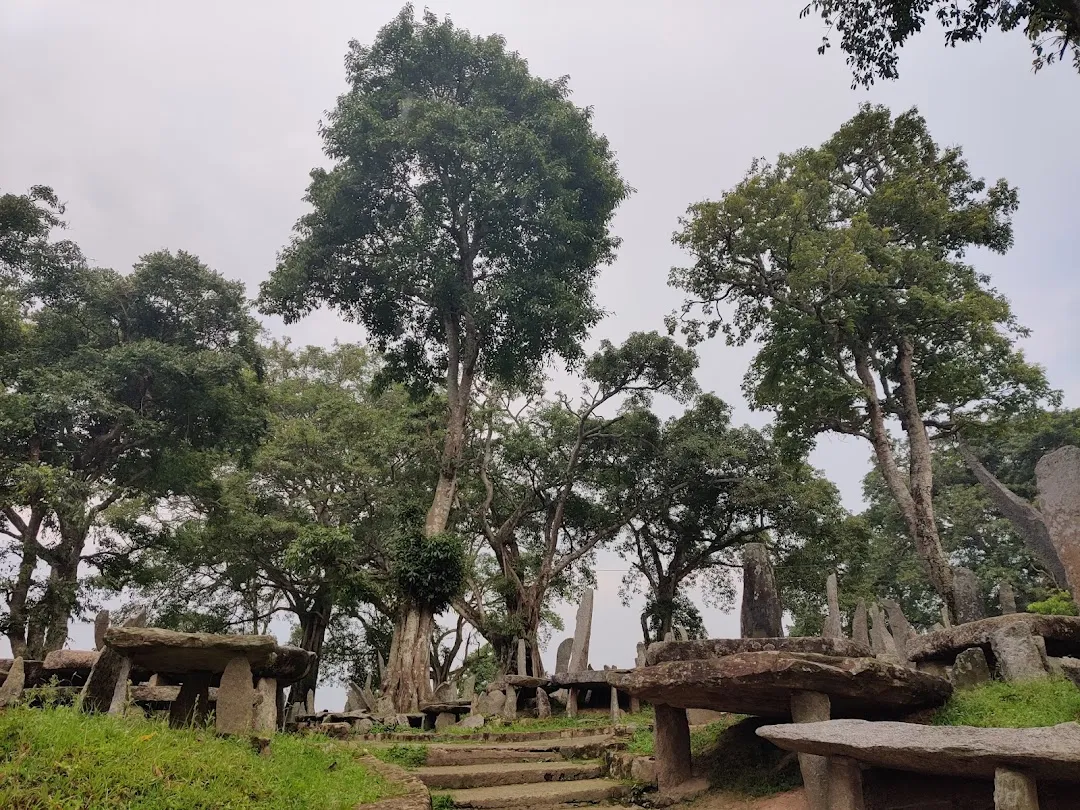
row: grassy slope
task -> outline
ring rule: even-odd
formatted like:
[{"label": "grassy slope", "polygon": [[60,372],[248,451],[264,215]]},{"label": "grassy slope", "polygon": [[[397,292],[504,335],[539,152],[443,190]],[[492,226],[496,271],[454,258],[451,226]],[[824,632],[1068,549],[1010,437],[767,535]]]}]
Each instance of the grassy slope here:
[{"label": "grassy slope", "polygon": [[1080,716],[1080,690],[1068,680],[1054,679],[1018,683],[990,682],[972,689],[958,690],[934,717],[934,724],[943,725],[1013,728],[1050,726],[1077,720]]},{"label": "grassy slope", "polygon": [[43,709],[16,708],[0,712],[0,808],[79,808],[85,810],[187,810],[218,808],[233,810],[291,810],[349,808],[394,792],[390,783],[363,768],[346,747],[322,738],[275,735],[269,756],[260,757],[245,740],[218,738],[208,731],[170,730],[162,721],[81,715],[69,708]]}]

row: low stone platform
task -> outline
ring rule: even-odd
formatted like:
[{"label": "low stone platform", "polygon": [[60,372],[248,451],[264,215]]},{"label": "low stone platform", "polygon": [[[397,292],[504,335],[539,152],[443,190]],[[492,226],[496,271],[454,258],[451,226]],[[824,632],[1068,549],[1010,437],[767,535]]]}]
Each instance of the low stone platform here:
[{"label": "low stone platform", "polygon": [[909,641],[907,651],[909,658],[916,663],[935,662],[951,664],[959,653],[971,647],[981,647],[988,656],[993,655],[992,638],[1001,631],[1014,626],[1026,628],[1030,635],[1041,637],[1045,642],[1046,654],[1056,657],[1069,656],[1080,657],[1080,617],[1060,616],[1050,616],[1017,613],[983,619],[916,636]]},{"label": "low stone platform", "polygon": [[645,661],[647,667],[672,661],[683,661],[712,659],[742,653],[770,651],[814,654],[838,657],[873,657],[874,653],[869,646],[844,638],[800,637],[714,639],[685,641],[663,641],[653,643],[647,647]]}]

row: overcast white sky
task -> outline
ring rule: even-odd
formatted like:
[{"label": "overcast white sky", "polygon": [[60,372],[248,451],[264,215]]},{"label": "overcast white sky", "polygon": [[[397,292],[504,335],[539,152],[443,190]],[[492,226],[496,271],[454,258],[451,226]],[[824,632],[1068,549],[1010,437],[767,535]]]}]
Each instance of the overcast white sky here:
[{"label": "overcast white sky", "polygon": [[[501,33],[541,77],[570,74],[575,103],[595,107],[595,124],[612,142],[626,180],[637,190],[616,217],[614,228],[624,240],[617,262],[603,272],[597,296],[609,315],[594,335],[619,341],[630,331],[656,329],[681,298],[666,286],[667,269],[683,260],[669,241],[678,217],[691,202],[718,195],[741,179],[752,158],[821,143],[867,99],[901,110],[917,104],[940,143],[963,145],[974,172],[992,179],[1003,176],[1021,189],[1015,249],[1005,257],[975,257],[1035,333],[1024,345],[1075,407],[1079,391],[1080,219],[1076,199],[1080,176],[1080,76],[1060,65],[1033,76],[1027,42],[1018,34],[988,36],[981,44],[946,50],[936,30],[922,36],[902,52],[901,79],[866,92],[850,90],[850,76],[838,50],[819,57],[820,21],[797,19],[805,0],[682,0],[666,3],[637,0],[443,0],[429,6],[476,34]],[[254,296],[300,213],[309,170],[323,160],[316,124],[344,88],[343,56],[350,38],[367,42],[402,6],[397,0],[325,0],[304,3],[273,0],[192,0],[182,3],[4,0],[0,7],[0,190],[19,192],[34,184],[50,184],[68,204],[69,232],[94,263],[125,270],[143,253],[162,248],[191,250],[226,276],[243,279]],[[639,611],[619,605],[620,559],[602,555],[592,647],[593,665],[632,663]],[[748,414],[739,387],[750,354],[714,342],[702,347],[701,384],[735,405],[737,419],[762,422],[762,414]],[[840,486],[849,507],[858,508],[869,449],[857,443],[824,438],[812,459]],[[360,330],[323,312],[289,328],[267,318],[267,329],[301,344],[360,339]],[[737,618],[706,609],[706,625],[714,637],[737,633]],[[85,630],[78,630],[72,646],[86,644]],[[574,606],[565,606],[570,632]]]}]

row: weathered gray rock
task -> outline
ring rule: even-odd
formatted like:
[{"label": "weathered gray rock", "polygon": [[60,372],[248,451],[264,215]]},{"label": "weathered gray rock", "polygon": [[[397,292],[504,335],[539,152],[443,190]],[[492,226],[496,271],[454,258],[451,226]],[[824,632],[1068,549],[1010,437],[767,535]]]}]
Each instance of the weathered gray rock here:
[{"label": "weathered gray rock", "polygon": [[305,709],[308,715],[312,715],[315,713],[314,690],[310,688],[307,692],[305,699]]},{"label": "weathered gray rock", "polygon": [[55,650],[46,655],[43,662],[43,674],[46,679],[56,677],[63,681],[78,675],[87,675],[96,663],[100,654],[96,651],[72,650]]},{"label": "weathered gray rock", "polygon": [[998,768],[995,774],[995,788],[994,792],[995,810],[1039,810],[1040,806],[1036,781],[1030,775],[1014,770],[1006,768]]},{"label": "weathered gray rock", "polygon": [[1071,590],[1074,595],[1080,594],[1080,448],[1066,445],[1042,457],[1035,467],[1038,495],[1038,503],[1053,545],[1064,569]]},{"label": "weathered gray rock", "polygon": [[909,653],[914,661],[939,660],[949,664],[960,651],[974,646],[981,646],[987,654],[991,651],[990,642],[991,636],[1000,628],[1015,624],[1026,626],[1030,635],[1044,638],[1050,655],[1063,656],[1080,654],[1080,617],[1043,615],[1022,613],[997,616],[931,633],[919,635],[911,644]]},{"label": "weathered gray rock", "polygon": [[985,654],[981,647],[974,647],[963,651],[957,657],[952,669],[952,681],[955,688],[960,689],[971,688],[987,682],[992,678]]},{"label": "weathered gray rock", "polygon": [[942,704],[952,692],[952,686],[942,678],[870,658],[845,658],[781,652],[736,653],[722,658],[691,661],[674,661],[615,674],[612,682],[620,689],[654,704],[662,703],[681,708],[700,708],[766,717],[790,718],[790,695],[797,691],[819,692],[830,696],[834,716],[873,716],[898,715]]},{"label": "weathered gray rock", "polygon": [[577,612],[574,638],[571,658],[569,663],[568,672],[576,672],[586,670],[588,666],[594,599],[594,592],[590,589],[585,589]]},{"label": "weathered gray rock", "polygon": [[901,660],[907,661],[907,647],[916,634],[903,612],[901,606],[895,600],[883,599],[882,604],[887,614],[889,626]]},{"label": "weathered gray rock", "polygon": [[517,719],[517,692],[514,686],[506,686],[506,697],[502,707],[501,716],[506,720],[512,722]]},{"label": "weathered gray rock", "polygon": [[827,579],[826,586],[828,611],[822,636],[834,639],[843,637],[842,624],[839,605],[838,588],[836,573],[830,573]]},{"label": "weathered gray rock", "polygon": [[993,779],[998,768],[1017,769],[1041,779],[1080,781],[1080,725],[1074,722],[1046,728],[1011,729],[936,726],[897,722],[873,722],[858,720],[832,720],[827,722],[765,726],[756,733],[783,749],[827,756],[846,756],[871,766],[948,776]]},{"label": "weathered gray rock", "polygon": [[689,640],[689,636],[687,630],[680,626],[675,626],[674,631],[676,640],[681,641],[685,641]]},{"label": "weathered gray rock", "polygon": [[682,709],[659,703],[655,705],[654,735],[655,739],[655,755],[657,767],[657,782],[661,791],[670,791],[692,778],[692,762],[689,729],[686,712]]},{"label": "weathered gray rock", "polygon": [[218,690],[218,698],[215,716],[216,729],[219,734],[228,735],[249,735],[253,728],[253,707],[255,695],[252,685],[252,670],[246,655],[237,655],[229,661],[224,670]]},{"label": "weathered gray rock", "polygon": [[508,684],[520,689],[534,689],[548,687],[552,685],[553,681],[548,678],[540,678],[529,675],[525,676],[517,675],[506,675],[503,679],[504,684]]},{"label": "weathered gray rock", "polygon": [[457,723],[457,717],[454,713],[448,712],[441,712],[436,717],[434,725],[436,731],[441,732]]},{"label": "weathered gray rock", "polygon": [[861,769],[856,761],[846,757],[831,757],[827,759],[828,765],[828,807],[832,810],[865,810],[864,792]]},{"label": "weathered gray rock", "polygon": [[470,674],[462,681],[461,699],[471,701],[475,696],[476,692],[475,687],[476,677],[474,674]]},{"label": "weathered gray rock", "polygon": [[869,635],[867,607],[864,601],[860,599],[857,603],[852,622],[852,640],[856,643],[868,648],[871,644]]},{"label": "weathered gray rock", "polygon": [[555,673],[561,674],[569,671],[569,667],[574,641],[572,637],[568,637],[561,642],[557,648]]},{"label": "weathered gray rock", "polygon": [[95,650],[100,651],[104,649],[104,637],[106,632],[110,626],[110,612],[107,610],[103,610],[97,613],[94,623],[94,630]]},{"label": "weathered gray rock", "polygon": [[256,691],[257,695],[252,726],[255,734],[272,734],[278,729],[278,708],[277,704],[278,688],[277,680],[270,678],[258,678],[256,685]]},{"label": "weathered gray rock", "polygon": [[131,659],[124,658],[120,663],[113,694],[109,702],[108,715],[122,716],[126,711],[129,701],[128,688],[131,666]]},{"label": "weathered gray rock", "polygon": [[210,673],[200,672],[187,675],[179,689],[179,693],[170,707],[169,716],[169,725],[173,728],[181,728],[189,726],[201,727],[206,725],[208,715],[210,699],[210,685],[211,677]]},{"label": "weathered gray rock", "polygon": [[[829,804],[829,761],[827,757],[811,754],[799,753],[799,761],[805,790],[810,810],[832,810]],[[794,723],[811,723],[829,720],[831,715],[830,701],[827,695],[814,692],[794,692],[791,696],[791,715]]]},{"label": "weathered gray rock", "polygon": [[953,591],[957,610],[956,623],[962,624],[979,620],[985,618],[985,609],[977,578],[974,572],[967,568],[957,566],[953,571]]},{"label": "weathered gray rock", "polygon": [[6,678],[0,688],[0,708],[16,705],[21,699],[25,683],[25,673],[24,658],[16,657],[8,670]]},{"label": "weathered gray rock", "polygon": [[875,655],[885,661],[892,663],[900,663],[901,659],[896,643],[886,624],[884,612],[875,605],[871,610],[870,616],[871,620],[871,646]]},{"label": "weathered gray rock", "polygon": [[126,625],[120,628],[111,628],[105,635],[105,645],[149,671],[176,674],[203,671],[219,673],[237,656],[244,656],[251,667],[270,666],[279,647],[274,636],[258,635],[222,635],[199,633],[183,633],[159,628],[131,627]]},{"label": "weathered gray rock", "polygon": [[708,639],[683,642],[659,642],[649,645],[642,666],[649,666],[669,661],[717,658],[745,652],[773,651],[816,654],[843,657],[868,657],[873,654],[870,647],[845,638],[832,639],[817,637],[782,637],[774,638]]},{"label": "weathered gray rock", "polygon": [[546,690],[539,687],[536,691],[537,717],[543,719],[551,716],[551,710],[550,701]]},{"label": "weathered gray rock", "polygon": [[952,628],[952,623],[950,619],[948,608],[946,605],[942,605],[940,611],[942,622],[942,626],[946,629]]},{"label": "weathered gray rock", "polygon": [[742,638],[774,638],[783,636],[782,621],[783,611],[770,558],[764,544],[752,543],[746,545],[743,550],[743,588],[740,619]]},{"label": "weathered gray rock", "polygon": [[346,695],[346,699],[344,709],[346,713],[358,711],[363,709],[368,711],[372,708],[367,706],[361,691],[351,682],[347,684]]},{"label": "weathered gray rock", "polygon": [[477,729],[483,727],[485,723],[485,719],[483,715],[477,714],[473,714],[464,718],[458,725],[464,728],[473,729]]},{"label": "weathered gray rock", "polygon": [[502,713],[506,700],[506,695],[502,691],[496,690],[488,691],[478,697],[476,704],[476,712],[481,715],[490,717]]},{"label": "weathered gray rock", "polygon": [[[106,647],[101,651],[82,690],[82,711],[90,713],[98,712],[103,713],[108,712],[114,703],[121,680],[126,680],[130,672],[130,662],[126,655],[113,649]],[[146,611],[140,612],[126,620],[122,628],[114,628],[109,632],[116,632],[144,628],[146,621]],[[126,685],[122,686],[126,695]]]},{"label": "weathered gray rock", "polygon": [[517,641],[517,661],[517,674],[523,676],[528,676],[527,646],[525,640],[519,638]]},{"label": "weathered gray rock", "polygon": [[611,725],[616,726],[620,723],[621,713],[619,703],[618,691],[616,687],[612,686],[610,690],[609,707]]},{"label": "weathered gray rock", "polygon": [[998,586],[998,599],[1002,615],[1013,614],[1017,612],[1017,608],[1015,592],[1011,584],[1006,580],[1000,580]]},{"label": "weathered gray rock", "polygon": [[433,702],[439,702],[443,703],[458,700],[457,690],[453,684],[449,682],[444,682],[437,687],[434,691],[433,698]]},{"label": "weathered gray rock", "polygon": [[1037,644],[1028,627],[1022,624],[1014,623],[1001,627],[990,636],[991,648],[996,659],[998,670],[1003,680],[1012,681],[1038,680],[1050,677],[1044,650]]}]

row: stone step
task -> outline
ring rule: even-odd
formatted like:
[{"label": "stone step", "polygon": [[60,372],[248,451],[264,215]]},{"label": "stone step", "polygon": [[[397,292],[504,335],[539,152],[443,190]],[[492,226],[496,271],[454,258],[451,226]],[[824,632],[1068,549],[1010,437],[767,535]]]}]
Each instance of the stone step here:
[{"label": "stone step", "polygon": [[470,746],[429,746],[427,752],[426,766],[462,766],[502,763],[547,762],[563,761],[564,757],[557,750],[535,751],[510,748],[476,747]]},{"label": "stone step", "polygon": [[576,803],[596,803],[622,798],[629,794],[630,786],[613,780],[600,778],[563,782],[545,782],[447,791],[456,808],[472,808],[476,810],[489,810],[496,808],[512,807],[517,809],[539,807],[549,808],[556,805]]},{"label": "stone step", "polygon": [[428,766],[417,768],[411,772],[431,789],[454,790],[528,784],[547,782],[560,782],[596,779],[604,775],[605,767],[598,761],[579,763],[562,761],[558,762],[497,763],[472,765]]}]

